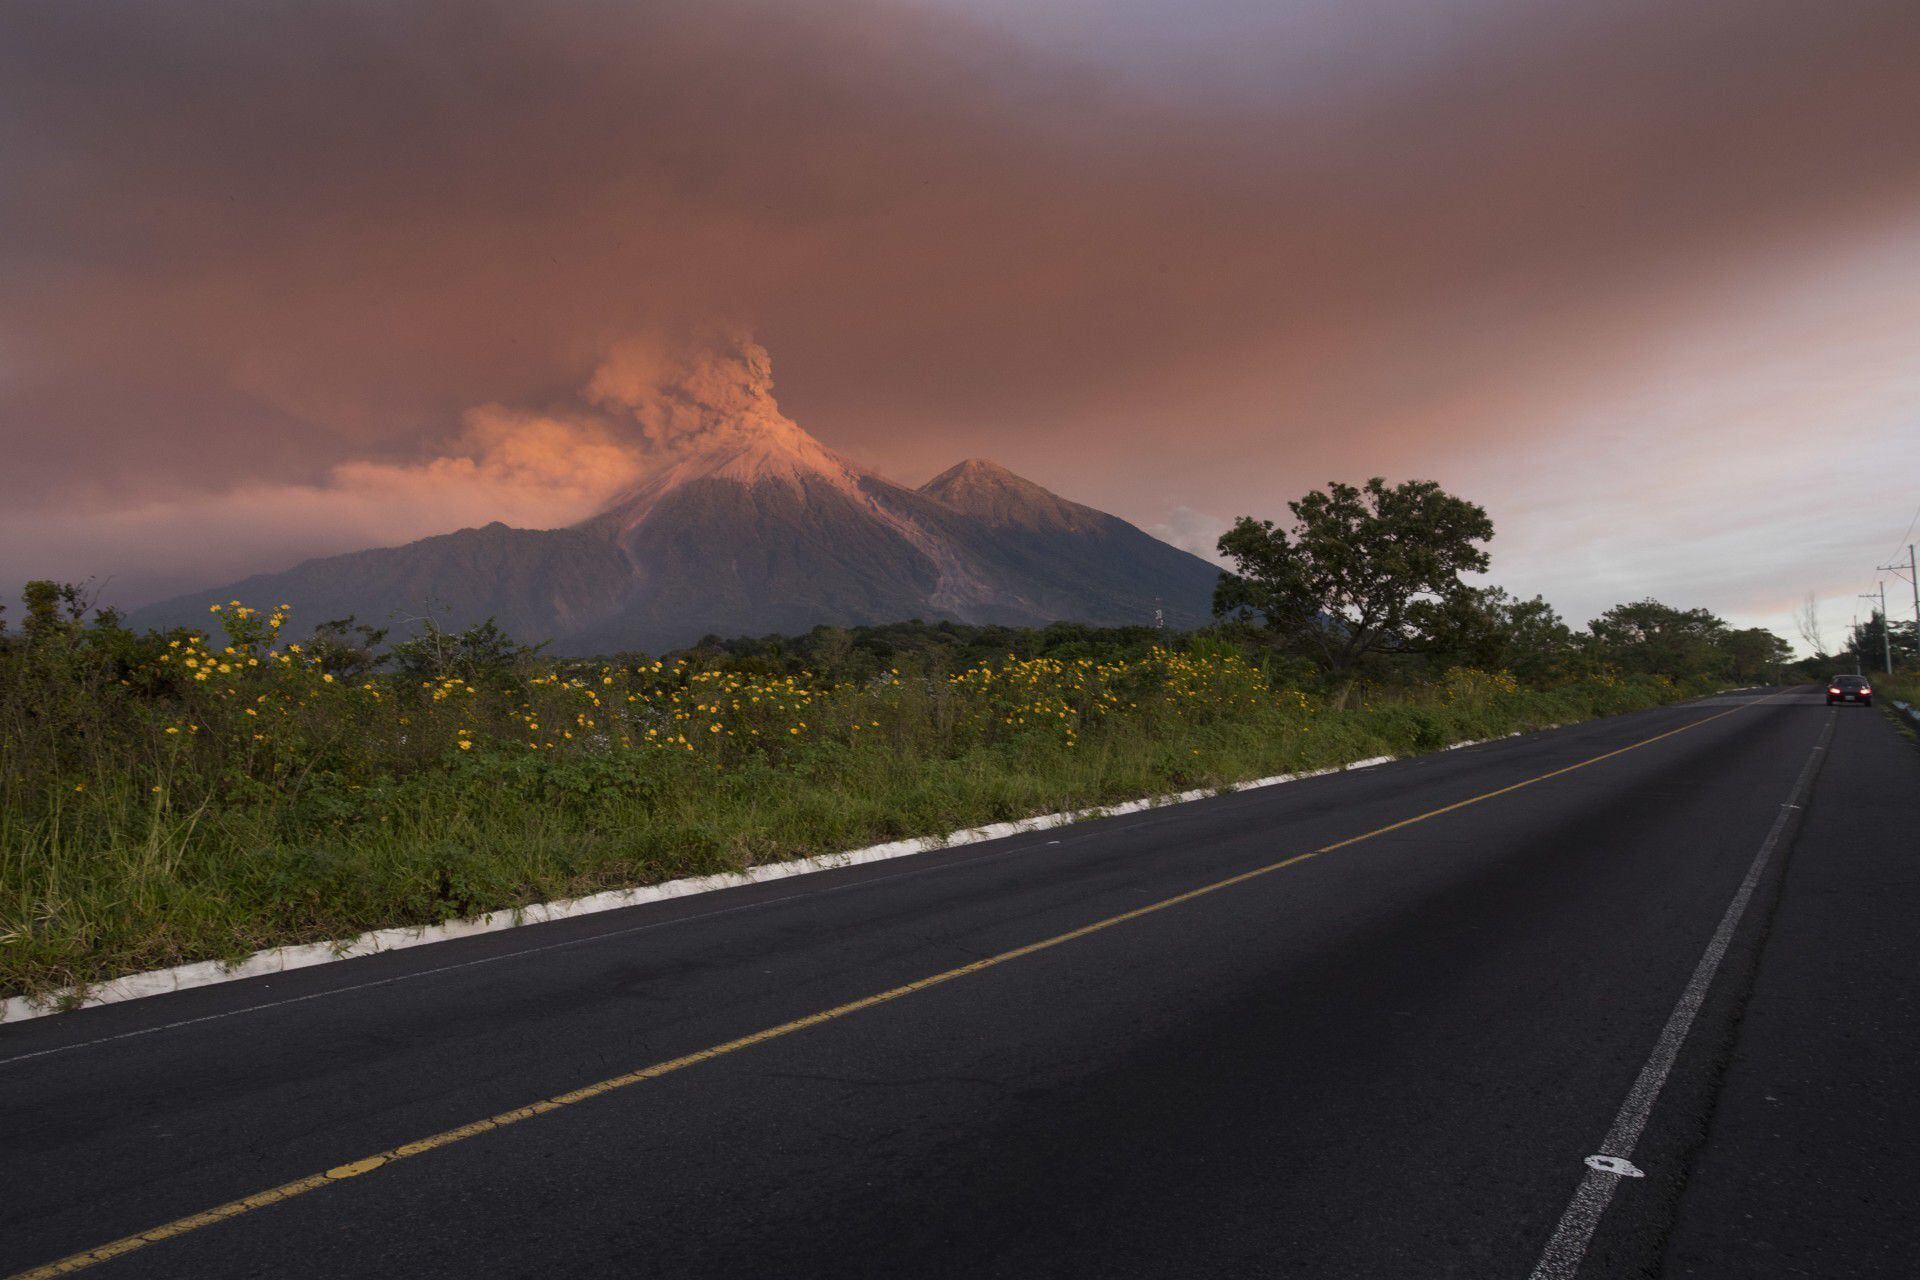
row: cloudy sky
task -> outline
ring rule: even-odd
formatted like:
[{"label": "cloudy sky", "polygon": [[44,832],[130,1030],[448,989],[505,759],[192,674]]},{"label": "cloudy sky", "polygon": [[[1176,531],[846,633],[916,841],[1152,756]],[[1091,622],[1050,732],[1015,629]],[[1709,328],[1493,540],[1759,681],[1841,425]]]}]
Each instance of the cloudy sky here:
[{"label": "cloudy sky", "polygon": [[580,519],[621,480],[621,448],[572,411],[610,351],[719,324],[745,325],[772,351],[782,407],[826,442],[907,482],[977,454],[1197,548],[1236,514],[1281,515],[1284,501],[1330,479],[1429,477],[1488,506],[1497,524],[1493,578],[1581,619],[1648,593],[1793,633],[1790,612],[1815,592],[1834,640],[1920,505],[1920,12],[1909,0],[975,0],[232,4],[0,0],[0,588],[32,575],[110,579],[107,597],[131,604],[321,553],[392,542],[492,519],[543,526]]}]

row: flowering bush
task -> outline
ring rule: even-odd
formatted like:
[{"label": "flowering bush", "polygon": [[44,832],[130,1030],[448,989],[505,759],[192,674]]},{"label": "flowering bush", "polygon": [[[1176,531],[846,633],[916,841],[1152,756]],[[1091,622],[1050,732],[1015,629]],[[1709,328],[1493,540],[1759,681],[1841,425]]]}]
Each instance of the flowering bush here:
[{"label": "flowering bush", "polygon": [[1290,668],[1216,640],[1145,646],[1124,657],[1006,656],[948,670],[882,666],[833,674],[677,659],[542,664],[519,648],[503,664],[409,664],[389,674],[341,658],[341,646],[288,640],[289,610],[230,602],[210,608],[208,631],[145,635],[41,612],[31,634],[0,644],[0,990],[36,990],[135,969],[449,916],[1050,810],[1396,753],[1671,700],[1682,692],[1665,678],[1602,675],[1541,690],[1502,674],[1456,668],[1429,685],[1366,689],[1341,712],[1272,673]]}]

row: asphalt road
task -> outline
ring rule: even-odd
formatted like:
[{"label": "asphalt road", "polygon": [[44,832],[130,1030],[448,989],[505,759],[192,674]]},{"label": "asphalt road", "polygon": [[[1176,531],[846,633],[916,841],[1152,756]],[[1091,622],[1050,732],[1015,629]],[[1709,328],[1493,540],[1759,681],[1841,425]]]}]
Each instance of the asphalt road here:
[{"label": "asphalt road", "polygon": [[[1881,711],[1827,707],[1807,689],[1738,694],[1360,771],[953,850],[0,1027],[0,1276],[162,1228],[74,1266],[93,1276],[1357,1276],[1911,1276],[1920,1271],[1920,924],[1920,754]],[[1590,1172],[1585,1156],[1624,1156],[1645,1176]]]}]

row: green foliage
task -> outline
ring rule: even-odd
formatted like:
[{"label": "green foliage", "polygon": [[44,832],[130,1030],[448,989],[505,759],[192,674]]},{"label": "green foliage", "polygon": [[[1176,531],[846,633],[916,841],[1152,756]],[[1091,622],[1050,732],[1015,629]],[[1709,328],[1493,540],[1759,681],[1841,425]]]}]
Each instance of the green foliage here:
[{"label": "green foliage", "polygon": [[[1099,661],[1140,658],[1156,647],[1186,648],[1190,638],[1145,626],[1101,627],[1067,621],[1036,629],[948,622],[929,623],[919,620],[847,628],[820,626],[805,634],[730,638],[708,637],[692,648],[668,655],[700,669],[727,669],[785,675],[808,671],[839,680],[865,681],[893,671],[946,672],[1000,658],[1088,658]],[[631,660],[640,655],[616,655],[615,661]]]},{"label": "green foliage", "polygon": [[364,677],[382,664],[380,647],[389,633],[387,629],[359,623],[355,615],[350,614],[345,618],[326,621],[316,626],[308,642],[309,653],[322,670],[344,678]]},{"label": "green foliage", "polygon": [[[1890,656],[1895,671],[1920,669],[1920,646],[1916,646],[1914,620],[1895,620],[1890,623],[1876,607],[1865,621],[1853,624],[1841,653],[1828,664],[1836,670],[1854,670],[1871,673],[1884,671]],[[1830,675],[1831,670],[1818,678]]]},{"label": "green foliage", "polygon": [[1437,599],[1416,601],[1409,611],[1418,649],[1446,664],[1509,672],[1528,678],[1543,678],[1564,672],[1573,662],[1576,650],[1572,632],[1544,599],[1518,600],[1499,587],[1476,589],[1462,587]]},{"label": "green foliage", "polygon": [[1724,622],[1704,609],[1678,609],[1650,599],[1616,606],[1591,623],[1590,629],[1597,645],[1608,658],[1623,669],[1646,672],[1706,670],[1714,665],[1716,648],[1727,629]]},{"label": "green foliage", "polygon": [[1590,624],[1592,651],[1606,663],[1622,671],[1650,674],[1663,673],[1677,678],[1702,677],[1757,684],[1777,680],[1791,657],[1790,646],[1763,628],[1736,630],[1705,609],[1681,609],[1650,599],[1616,606]]},{"label": "green foliage", "polygon": [[48,643],[71,635],[87,614],[89,606],[81,587],[72,583],[63,584],[48,580],[33,580],[26,583],[23,592],[23,601],[26,611],[23,625],[26,638],[30,643]]},{"label": "green foliage", "polygon": [[1446,493],[1431,481],[1408,481],[1390,488],[1378,476],[1360,488],[1335,482],[1288,505],[1295,520],[1291,529],[1243,516],[1219,541],[1219,551],[1235,560],[1237,571],[1224,575],[1215,593],[1214,613],[1225,618],[1256,616],[1288,644],[1311,655],[1330,673],[1344,674],[1369,653],[1406,647],[1413,637],[1417,602],[1451,597],[1465,590],[1460,574],[1485,570],[1489,558],[1478,545],[1493,537],[1493,525],[1481,507]]},{"label": "green foliage", "polygon": [[[1547,683],[1476,670],[1384,670],[1360,689],[1357,708],[1336,711],[1309,664],[1231,626],[1192,636],[1068,626],[1029,631],[915,623],[706,644],[677,658],[552,665],[482,626],[384,675],[324,647],[281,643],[287,611],[215,606],[222,633],[131,634],[113,616],[78,616],[59,588],[35,593],[38,624],[0,643],[0,992],[41,991],[133,970],[423,922],[1054,810],[1328,765],[1665,702],[1687,688],[1662,676],[1590,675]],[[345,619],[336,639],[359,650],[367,634]]]},{"label": "green foliage", "polygon": [[[492,618],[458,632],[443,631],[431,618],[425,618],[421,634],[392,646],[390,661],[401,675],[416,679],[434,680],[455,677],[468,680],[514,678],[528,671],[543,645],[525,646],[501,629]],[[352,617],[322,626],[340,628],[323,642],[324,651],[346,656],[353,650],[355,637],[370,651],[386,634],[363,626],[354,628]]]},{"label": "green foliage", "polygon": [[1725,631],[1720,638],[1719,645],[1725,676],[1736,683],[1749,684],[1771,683],[1779,680],[1783,669],[1792,657],[1791,645],[1762,627]]},{"label": "green foliage", "polygon": [[[1407,482],[1390,488],[1377,477],[1361,489],[1336,483],[1288,505],[1295,518],[1291,529],[1243,516],[1218,544],[1237,566],[1215,589],[1216,634],[1273,650],[1266,664],[1310,662],[1341,702],[1351,681],[1362,676],[1377,685],[1413,685],[1453,666],[1511,673],[1531,681],[1562,682],[1620,672],[1682,681],[1726,680],[1751,684],[1778,680],[1791,657],[1789,646],[1764,628],[1736,630],[1704,609],[1679,609],[1651,599],[1615,606],[1576,635],[1542,597],[1519,601],[1499,587],[1469,588],[1460,575],[1485,570],[1490,562],[1482,546],[1494,532],[1484,510],[1427,482]],[[1877,644],[1881,631],[1856,632],[1854,648]],[[1297,684],[1314,683],[1295,666]]]}]

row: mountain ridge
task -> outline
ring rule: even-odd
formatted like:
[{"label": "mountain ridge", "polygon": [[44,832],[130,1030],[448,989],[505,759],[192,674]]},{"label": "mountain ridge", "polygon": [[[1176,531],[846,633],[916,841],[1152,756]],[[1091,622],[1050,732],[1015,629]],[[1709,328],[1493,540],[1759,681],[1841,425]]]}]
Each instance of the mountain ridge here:
[{"label": "mountain ridge", "polygon": [[984,458],[965,459],[917,488],[902,486],[827,447],[778,410],[765,351],[748,342],[724,359],[676,372],[663,387],[651,387],[640,429],[647,466],[596,513],[564,529],[527,530],[496,522],[399,545],[319,558],[136,610],[129,620],[145,626],[202,625],[208,601],[288,602],[301,629],[350,613],[405,634],[430,615],[441,627],[464,627],[491,617],[522,641],[550,641],[557,652],[655,651],[689,644],[708,634],[755,634],[913,619],[1031,626],[1057,621],[1199,625],[1207,619],[1217,568],[1109,514],[1075,503]]}]

